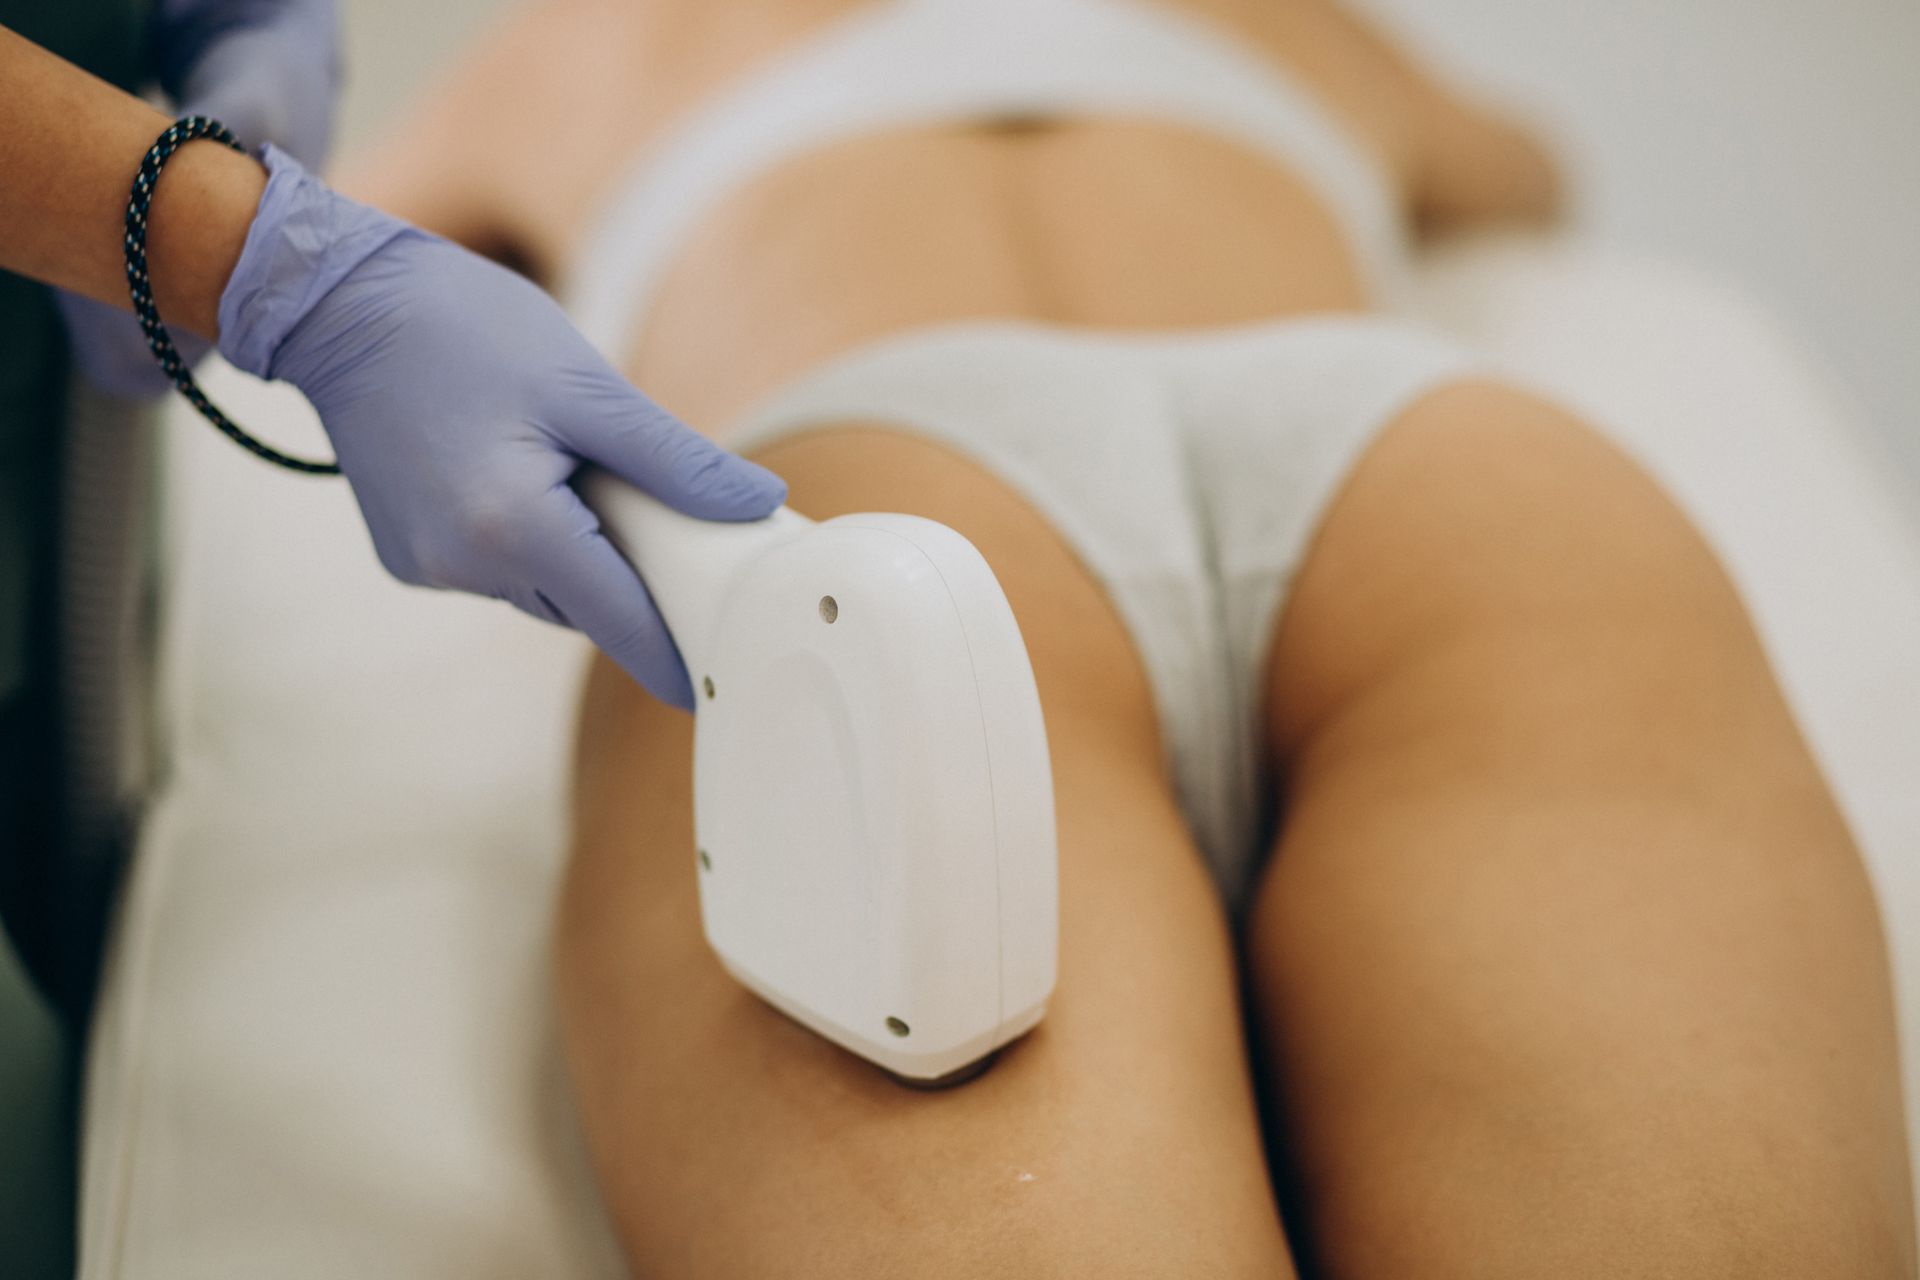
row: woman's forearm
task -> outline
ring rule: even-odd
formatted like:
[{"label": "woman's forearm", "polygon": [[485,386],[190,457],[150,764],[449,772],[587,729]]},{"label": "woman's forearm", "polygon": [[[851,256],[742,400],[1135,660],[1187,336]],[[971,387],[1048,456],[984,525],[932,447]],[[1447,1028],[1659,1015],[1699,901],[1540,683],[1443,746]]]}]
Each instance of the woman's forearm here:
[{"label": "woman's forearm", "polygon": [[[0,114],[0,267],[122,307],[129,305],[122,250],[123,218],[130,186],[145,151],[168,124],[167,116],[0,27],[0,83],[8,87]],[[156,306],[168,325],[217,338],[217,303],[241,251],[266,179],[257,162],[222,146],[189,144],[167,165],[149,215],[148,259]]]}]

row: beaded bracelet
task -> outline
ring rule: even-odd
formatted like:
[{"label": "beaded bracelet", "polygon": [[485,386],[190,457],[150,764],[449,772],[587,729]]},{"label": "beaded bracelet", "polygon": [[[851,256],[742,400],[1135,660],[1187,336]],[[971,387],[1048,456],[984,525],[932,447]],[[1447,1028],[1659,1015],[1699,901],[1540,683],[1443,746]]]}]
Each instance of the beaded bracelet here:
[{"label": "beaded bracelet", "polygon": [[148,278],[146,246],[147,215],[159,174],[170,157],[184,144],[204,137],[244,153],[244,149],[230,131],[212,118],[190,115],[174,122],[147,151],[135,179],[125,217],[124,253],[133,309],[152,352],[168,377],[185,398],[223,434],[260,458],[299,473],[334,476],[341,472],[337,462],[318,462],[291,457],[276,450],[239,427],[206,397],[174,344],[155,307]]}]

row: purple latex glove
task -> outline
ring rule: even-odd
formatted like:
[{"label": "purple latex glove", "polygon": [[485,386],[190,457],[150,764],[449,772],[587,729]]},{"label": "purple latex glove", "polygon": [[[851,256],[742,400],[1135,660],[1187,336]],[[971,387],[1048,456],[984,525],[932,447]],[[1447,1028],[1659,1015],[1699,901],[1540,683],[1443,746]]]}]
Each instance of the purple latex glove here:
[{"label": "purple latex glove", "polygon": [[[324,162],[330,140],[340,76],[340,44],[337,0],[158,0],[149,20],[149,41],[160,85],[182,114],[208,115],[223,122],[250,149],[272,142],[313,168]],[[133,317],[124,311],[77,295],[56,292],[77,367],[97,388],[133,400],[158,396],[170,388]],[[188,364],[197,364],[211,345],[177,328],[171,334]]]},{"label": "purple latex glove", "polygon": [[583,462],[601,465],[684,513],[715,520],[758,519],[781,505],[786,489],[779,477],[706,441],[642,395],[601,358],[544,292],[518,275],[384,214],[335,194],[283,153],[268,147],[269,182],[219,309],[222,354],[241,370],[295,384],[316,407],[362,510],[382,563],[402,581],[501,598],[540,618],[580,629],[656,696],[682,708],[693,705],[688,675],[650,595],[568,483]]}]

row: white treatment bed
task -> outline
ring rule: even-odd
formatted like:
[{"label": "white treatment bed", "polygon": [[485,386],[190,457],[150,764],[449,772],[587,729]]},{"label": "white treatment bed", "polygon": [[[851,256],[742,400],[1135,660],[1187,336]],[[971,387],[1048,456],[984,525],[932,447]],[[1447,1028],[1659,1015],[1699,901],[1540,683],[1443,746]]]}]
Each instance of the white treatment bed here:
[{"label": "white treatment bed", "polygon": [[[151,812],[122,904],[92,1042],[84,1147],[82,1274],[88,1280],[353,1277],[591,1277],[620,1275],[564,1096],[546,997],[545,944],[563,837],[561,805],[583,641],[486,603],[405,589],[382,576],[345,487],[272,473],[181,410],[168,427],[171,582],[161,698],[172,776]],[[1604,424],[1668,484],[1729,562],[1871,863],[1895,947],[1911,1114],[1920,1117],[1920,506],[1864,441],[1810,360],[1752,305],[1683,273],[1594,255],[1568,243],[1513,239],[1460,248],[1426,265],[1420,310]],[[206,379],[214,397],[280,439],[316,445],[296,398],[222,372]]]}]

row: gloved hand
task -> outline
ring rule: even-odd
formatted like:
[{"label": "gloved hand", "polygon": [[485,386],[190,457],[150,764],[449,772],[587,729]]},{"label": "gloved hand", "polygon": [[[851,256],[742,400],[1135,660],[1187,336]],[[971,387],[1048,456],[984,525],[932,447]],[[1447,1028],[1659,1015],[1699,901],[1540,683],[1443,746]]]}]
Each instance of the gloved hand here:
[{"label": "gloved hand", "polygon": [[[340,75],[338,0],[158,0],[149,19],[149,39],[161,87],[182,113],[208,115],[223,122],[250,149],[272,142],[314,168],[323,163],[330,142]],[[161,395],[170,387],[133,317],[123,310],[59,290],[55,295],[68,331],[75,364],[91,383],[113,395],[136,399]],[[177,329],[171,335],[188,364],[197,364],[211,347],[206,341]]]},{"label": "gloved hand", "polygon": [[711,444],[640,394],[596,353],[546,294],[526,280],[454,245],[332,192],[283,153],[267,149],[269,182],[219,308],[220,352],[243,371],[294,383],[317,408],[387,569],[408,583],[454,588],[510,601],[535,617],[580,629],[663,702],[692,706],[689,678],[648,591],[568,483],[582,462],[596,463],[686,514],[717,520],[758,519],[781,505],[786,487],[778,477]]}]

